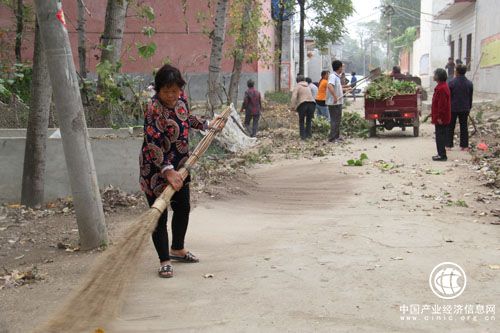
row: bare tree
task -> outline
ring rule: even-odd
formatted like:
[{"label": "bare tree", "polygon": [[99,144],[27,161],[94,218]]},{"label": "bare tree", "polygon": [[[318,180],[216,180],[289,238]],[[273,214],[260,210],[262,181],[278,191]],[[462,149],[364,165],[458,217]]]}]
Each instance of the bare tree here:
[{"label": "bare tree", "polygon": [[67,30],[60,15],[56,16],[61,7],[61,3],[56,0],[35,0],[36,11],[48,67],[58,119],[61,129],[62,141],[71,188],[79,232],[81,247],[85,249],[91,249],[107,243],[107,235],[102,204],[98,186],[95,167],[87,129],[77,77]]},{"label": "bare tree", "polygon": [[24,25],[24,19],[23,0],[17,0],[16,17],[16,30],[15,47],[15,51],[16,61],[20,64],[22,60],[21,53],[22,41]]},{"label": "bare tree", "polygon": [[83,78],[87,78],[86,57],[86,41],[85,43],[86,35],[86,30],[85,25],[86,21],[85,16],[86,12],[86,8],[83,0],[77,0],[78,6],[78,18],[77,22],[78,40],[78,46],[79,64],[80,74]]},{"label": "bare tree", "polygon": [[218,0],[214,25],[214,29],[212,32],[210,37],[212,41],[208,79],[208,99],[212,113],[213,113],[214,109],[222,104],[222,93],[220,87],[220,76],[223,48],[225,36],[226,24],[226,17],[228,6],[228,0]]},{"label": "bare tree", "polygon": [[31,93],[31,100],[26,139],[22,186],[21,204],[31,207],[42,204],[44,199],[44,187],[47,133],[52,93],[52,88],[50,82],[45,53],[44,54],[38,23],[36,23],[35,32],[33,67]]}]

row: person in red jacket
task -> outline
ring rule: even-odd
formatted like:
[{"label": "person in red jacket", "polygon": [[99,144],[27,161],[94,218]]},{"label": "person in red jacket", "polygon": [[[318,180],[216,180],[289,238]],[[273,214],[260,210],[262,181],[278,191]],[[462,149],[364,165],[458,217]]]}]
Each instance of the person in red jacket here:
[{"label": "person in red jacket", "polygon": [[431,113],[432,117],[432,122],[435,126],[435,136],[438,155],[431,157],[435,161],[446,161],[447,159],[445,146],[447,139],[448,126],[451,120],[451,104],[450,91],[446,81],[447,81],[447,74],[445,70],[441,68],[437,68],[434,73],[434,80],[438,83],[434,90]]}]

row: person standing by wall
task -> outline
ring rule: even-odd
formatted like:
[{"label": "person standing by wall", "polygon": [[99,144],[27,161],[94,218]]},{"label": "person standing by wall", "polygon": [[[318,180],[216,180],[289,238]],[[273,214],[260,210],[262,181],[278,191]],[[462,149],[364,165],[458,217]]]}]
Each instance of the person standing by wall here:
[{"label": "person standing by wall", "polygon": [[456,66],[454,62],[452,57],[449,57],[448,59],[448,63],[446,64],[445,69],[447,70],[448,80],[449,81],[454,78],[453,77],[455,72],[455,66]]},{"label": "person standing by wall", "polygon": [[448,131],[447,149],[451,149],[454,144],[454,134],[457,118],[459,119],[460,129],[460,144],[461,150],[468,150],[469,145],[468,124],[468,119],[470,111],[472,107],[473,97],[473,83],[465,77],[468,67],[462,64],[455,67],[455,78],[451,80],[448,84],[451,96],[451,119]]},{"label": "person standing by wall", "polygon": [[291,104],[291,109],[298,111],[299,119],[300,137],[304,140],[312,137],[311,126],[312,118],[314,117],[315,103],[310,89],[303,75],[297,75],[297,84],[292,93]]},{"label": "person standing by wall", "polygon": [[[245,93],[244,100],[241,108],[241,112],[245,111],[245,118],[244,125],[251,137],[255,137],[258,130],[258,124],[260,117],[262,109],[261,96],[260,92],[254,88],[255,83],[251,79],[247,81],[247,85],[248,89]],[[250,123],[252,120],[252,128],[250,128]]]},{"label": "person standing by wall", "polygon": [[435,126],[435,136],[438,155],[431,157],[435,161],[447,161],[446,149],[445,147],[447,140],[448,132],[448,128],[451,118],[451,112],[450,91],[446,82],[447,80],[447,74],[445,70],[441,68],[437,68],[434,73],[434,81],[438,82],[434,90],[434,94],[432,100],[432,106],[431,110],[432,122]]},{"label": "person standing by wall", "polygon": [[313,83],[311,78],[307,77],[305,79],[307,84],[311,91],[313,97],[314,99],[318,92],[318,87]]},{"label": "person standing by wall", "polygon": [[317,94],[312,96],[316,98],[316,107],[318,116],[321,116],[329,120],[330,120],[330,116],[328,111],[328,107],[326,106],[326,102],[327,88],[330,72],[325,70],[321,72],[321,78],[319,82],[319,85]]},{"label": "person standing by wall", "polygon": [[330,77],[328,83],[327,90],[327,94],[326,105],[328,106],[330,117],[330,123],[331,127],[329,139],[330,142],[343,141],[343,140],[340,136],[340,127],[342,115],[343,97],[344,92],[351,88],[344,88],[341,78],[343,70],[343,63],[339,60],[334,60],[332,63],[333,73]]}]

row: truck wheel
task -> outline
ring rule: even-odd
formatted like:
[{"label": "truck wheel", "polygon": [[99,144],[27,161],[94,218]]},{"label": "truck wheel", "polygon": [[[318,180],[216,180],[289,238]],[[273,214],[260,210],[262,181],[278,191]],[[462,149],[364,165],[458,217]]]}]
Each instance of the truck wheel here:
[{"label": "truck wheel", "polygon": [[419,126],[414,126],[413,129],[413,133],[414,137],[418,137],[419,135]]},{"label": "truck wheel", "polygon": [[373,120],[368,124],[370,124],[369,131],[369,137],[376,137],[376,122],[377,121]]}]

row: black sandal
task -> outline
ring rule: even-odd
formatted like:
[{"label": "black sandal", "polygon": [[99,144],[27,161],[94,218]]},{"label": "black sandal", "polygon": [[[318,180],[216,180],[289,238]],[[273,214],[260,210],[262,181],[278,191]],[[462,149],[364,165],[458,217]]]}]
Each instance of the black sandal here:
[{"label": "black sandal", "polygon": [[162,266],[161,266],[158,272],[160,277],[165,278],[172,278],[173,276],[173,266],[169,264],[167,264]]},{"label": "black sandal", "polygon": [[170,259],[186,263],[198,263],[199,261],[199,259],[193,254],[191,252],[187,252],[186,255],[182,256],[180,256],[170,255]]}]

